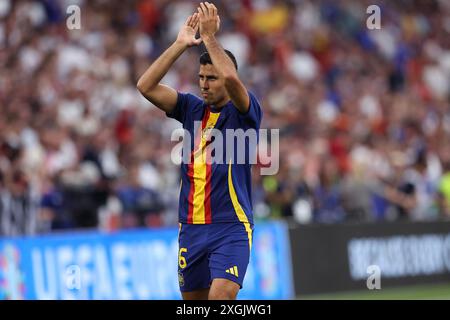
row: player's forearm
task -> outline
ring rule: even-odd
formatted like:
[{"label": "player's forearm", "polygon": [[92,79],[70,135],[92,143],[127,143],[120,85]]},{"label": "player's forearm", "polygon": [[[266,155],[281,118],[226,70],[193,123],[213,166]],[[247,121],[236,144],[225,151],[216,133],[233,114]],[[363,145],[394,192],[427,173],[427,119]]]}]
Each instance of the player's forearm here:
[{"label": "player's forearm", "polygon": [[237,71],[233,62],[225,52],[220,43],[216,40],[214,36],[209,36],[207,37],[203,37],[203,41],[212,61],[213,65],[224,78],[225,88],[231,99],[235,107],[242,113],[247,113],[249,106],[249,97],[246,89],[238,77]]},{"label": "player's forearm", "polygon": [[212,35],[213,36],[203,37],[203,42],[210,56],[214,66],[219,73],[224,77],[226,81],[235,77],[237,77],[237,73],[233,63],[227,55],[222,47],[216,38]]},{"label": "player's forearm", "polygon": [[178,42],[174,42],[157,60],[153,62],[150,66],[140,78],[137,84],[137,87],[141,93],[147,92],[156,87],[169,70],[172,65],[187,48],[187,46]]}]

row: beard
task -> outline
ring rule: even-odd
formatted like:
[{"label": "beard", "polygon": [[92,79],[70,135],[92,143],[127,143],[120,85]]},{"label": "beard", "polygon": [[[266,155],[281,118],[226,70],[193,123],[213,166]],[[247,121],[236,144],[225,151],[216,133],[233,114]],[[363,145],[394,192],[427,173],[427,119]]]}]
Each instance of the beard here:
[{"label": "beard", "polygon": [[209,94],[207,97],[203,96],[203,100],[205,104],[213,105],[217,103],[218,101],[213,97]]},{"label": "beard", "polygon": [[202,97],[205,104],[213,106],[213,105],[216,106],[220,104],[224,100],[224,96],[213,95],[210,93],[207,94],[207,96],[203,96],[203,91],[202,93]]}]

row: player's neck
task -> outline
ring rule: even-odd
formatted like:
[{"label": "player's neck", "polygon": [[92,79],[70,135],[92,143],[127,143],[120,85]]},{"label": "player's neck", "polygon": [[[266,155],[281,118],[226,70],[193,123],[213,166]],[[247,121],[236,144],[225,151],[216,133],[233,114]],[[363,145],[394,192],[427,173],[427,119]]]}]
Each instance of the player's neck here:
[{"label": "player's neck", "polygon": [[230,97],[228,96],[226,96],[226,97],[214,105],[210,105],[210,107],[214,110],[219,111],[230,101]]}]

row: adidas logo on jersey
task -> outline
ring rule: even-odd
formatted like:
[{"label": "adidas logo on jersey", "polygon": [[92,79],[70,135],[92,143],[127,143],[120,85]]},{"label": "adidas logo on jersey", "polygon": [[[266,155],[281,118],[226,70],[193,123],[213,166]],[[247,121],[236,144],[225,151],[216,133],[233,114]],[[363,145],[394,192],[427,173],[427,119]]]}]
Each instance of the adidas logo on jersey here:
[{"label": "adidas logo on jersey", "polygon": [[226,273],[230,273],[236,276],[237,278],[238,276],[238,271],[237,266],[234,266],[226,270]]}]

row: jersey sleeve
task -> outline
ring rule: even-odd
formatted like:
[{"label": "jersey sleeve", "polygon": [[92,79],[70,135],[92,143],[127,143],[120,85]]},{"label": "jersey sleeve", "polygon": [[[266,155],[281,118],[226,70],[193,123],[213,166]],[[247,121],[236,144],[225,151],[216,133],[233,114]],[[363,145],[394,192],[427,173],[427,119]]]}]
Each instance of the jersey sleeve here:
[{"label": "jersey sleeve", "polygon": [[239,114],[241,118],[245,120],[249,125],[251,127],[257,129],[261,128],[260,127],[262,116],[262,110],[260,105],[258,101],[254,95],[249,91],[248,91],[250,103],[248,111],[245,113],[241,113]]},{"label": "jersey sleeve", "polygon": [[182,123],[184,123],[186,118],[186,114],[190,112],[196,104],[203,102],[197,97],[191,94],[178,92],[177,102],[174,108],[171,112],[166,112],[166,116],[170,118],[176,119],[178,121]]}]

